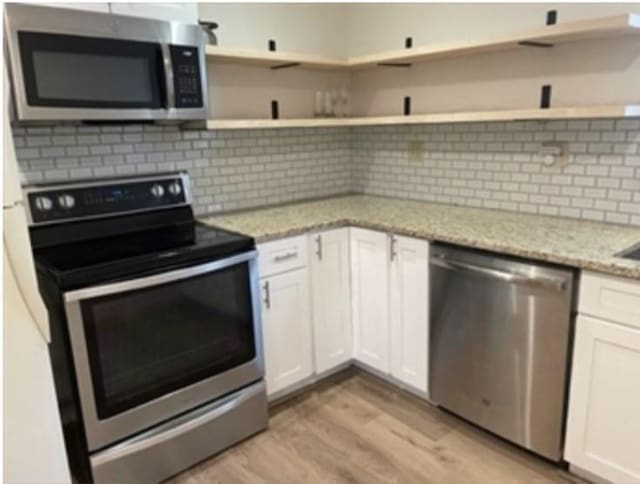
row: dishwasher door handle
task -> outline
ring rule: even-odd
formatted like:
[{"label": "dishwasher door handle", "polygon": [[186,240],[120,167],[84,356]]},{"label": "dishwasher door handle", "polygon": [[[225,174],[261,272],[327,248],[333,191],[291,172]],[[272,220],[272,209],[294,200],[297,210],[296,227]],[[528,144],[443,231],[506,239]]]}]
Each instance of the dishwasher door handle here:
[{"label": "dishwasher door handle", "polygon": [[522,285],[526,285],[531,287],[548,288],[560,291],[564,291],[567,285],[566,279],[543,277],[530,276],[477,265],[450,259],[443,255],[435,255],[431,257],[431,263],[436,266],[441,268],[463,272],[471,273],[495,279],[498,279],[504,282]]}]

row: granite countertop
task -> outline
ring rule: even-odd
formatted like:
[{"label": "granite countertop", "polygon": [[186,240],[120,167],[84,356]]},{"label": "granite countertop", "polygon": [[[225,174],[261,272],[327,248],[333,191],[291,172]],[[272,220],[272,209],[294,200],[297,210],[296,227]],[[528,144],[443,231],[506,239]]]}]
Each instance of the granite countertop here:
[{"label": "granite countertop", "polygon": [[640,227],[634,227],[561,218],[411,201],[361,195],[352,195],[220,215],[201,218],[203,222],[252,236],[258,243],[320,229],[349,225],[455,244],[571,266],[640,280],[640,262],[619,258],[616,254],[640,242]]}]

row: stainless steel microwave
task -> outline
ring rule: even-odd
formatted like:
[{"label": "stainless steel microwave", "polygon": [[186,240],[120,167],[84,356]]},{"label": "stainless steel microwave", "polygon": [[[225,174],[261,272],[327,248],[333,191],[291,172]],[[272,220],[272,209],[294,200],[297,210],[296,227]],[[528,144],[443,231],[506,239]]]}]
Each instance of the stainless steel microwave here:
[{"label": "stainless steel microwave", "polygon": [[18,4],[5,4],[5,32],[14,97],[16,121],[23,122],[105,120],[128,120],[179,121],[206,119],[208,108],[204,34],[200,26],[109,14]]}]

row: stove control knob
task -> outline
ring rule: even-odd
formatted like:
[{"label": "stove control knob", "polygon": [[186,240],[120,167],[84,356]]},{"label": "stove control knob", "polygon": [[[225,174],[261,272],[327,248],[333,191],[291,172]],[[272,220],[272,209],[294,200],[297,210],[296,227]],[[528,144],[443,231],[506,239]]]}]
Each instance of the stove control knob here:
[{"label": "stove control knob", "polygon": [[48,197],[44,196],[39,196],[35,198],[34,204],[38,211],[45,212],[50,210],[53,208],[53,204],[52,200]]},{"label": "stove control knob", "polygon": [[168,189],[171,195],[175,196],[179,195],[182,191],[181,185],[178,182],[174,182],[169,185]]},{"label": "stove control knob", "polygon": [[154,184],[151,188],[151,194],[156,198],[161,198],[164,194],[164,189],[162,185],[158,184]]},{"label": "stove control knob", "polygon": [[58,202],[61,207],[65,209],[70,209],[74,207],[75,205],[75,201],[74,197],[68,194],[63,194],[58,197]]}]

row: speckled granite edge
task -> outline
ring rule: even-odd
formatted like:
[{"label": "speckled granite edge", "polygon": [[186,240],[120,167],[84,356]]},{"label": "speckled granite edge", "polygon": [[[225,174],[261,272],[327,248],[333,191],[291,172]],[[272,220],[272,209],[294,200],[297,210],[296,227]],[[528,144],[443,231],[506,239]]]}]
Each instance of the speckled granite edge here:
[{"label": "speckled granite edge", "polygon": [[250,235],[259,243],[295,235],[345,226],[353,226],[485,250],[640,280],[640,263],[616,257],[618,253],[640,242],[640,228],[552,217],[518,214],[508,212],[443,205],[358,195],[352,195],[239,212],[204,218],[205,223]]}]

